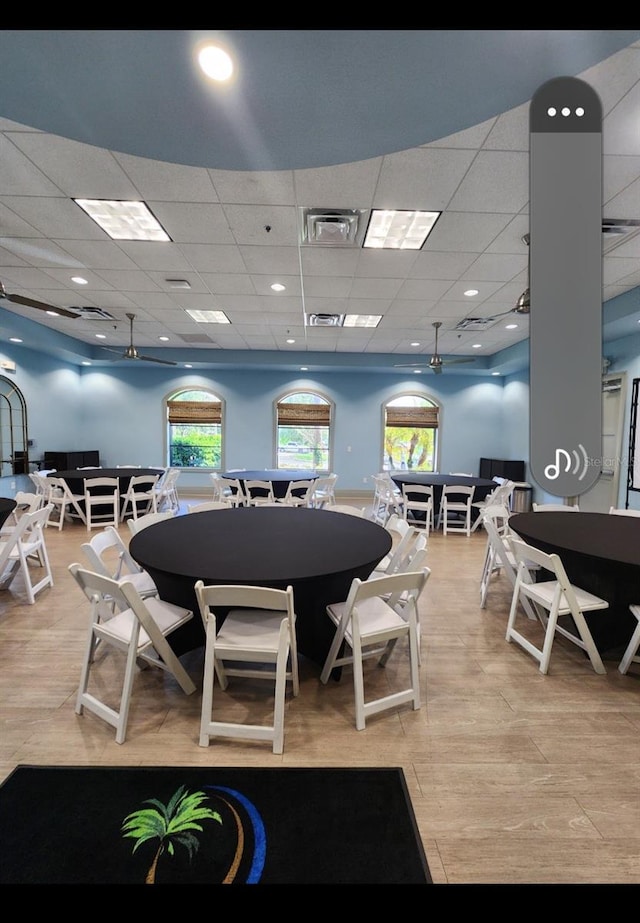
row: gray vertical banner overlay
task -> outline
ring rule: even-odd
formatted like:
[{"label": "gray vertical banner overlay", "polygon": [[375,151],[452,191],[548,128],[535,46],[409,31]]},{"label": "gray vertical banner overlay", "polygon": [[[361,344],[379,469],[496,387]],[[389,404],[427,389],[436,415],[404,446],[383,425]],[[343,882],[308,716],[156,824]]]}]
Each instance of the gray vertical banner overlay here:
[{"label": "gray vertical banner overlay", "polygon": [[545,492],[558,497],[576,497],[592,487],[601,472],[602,437],[601,400],[602,350],[602,108],[598,96],[590,86],[577,78],[561,77],[544,84],[533,97],[530,107],[530,462],[532,478]]}]

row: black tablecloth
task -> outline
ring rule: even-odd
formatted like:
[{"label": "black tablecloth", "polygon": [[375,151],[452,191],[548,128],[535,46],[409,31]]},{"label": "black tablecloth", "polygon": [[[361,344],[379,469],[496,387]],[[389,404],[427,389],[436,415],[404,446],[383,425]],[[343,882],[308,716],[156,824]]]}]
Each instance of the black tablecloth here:
[{"label": "black tablecloth", "polygon": [[169,640],[178,655],[204,644],[204,632],[194,590],[194,583],[201,578],[205,584],[232,584],[263,585],[278,588],[293,586],[297,618],[298,651],[320,665],[324,663],[334,632],[325,609],[329,603],[346,599],[353,577],[365,579],[391,548],[392,538],[384,528],[364,518],[322,510],[281,506],[228,509],[185,515],[152,525],[132,537],[129,548],[134,559],[152,575],[163,599],[194,610],[196,618],[173,634]]},{"label": "black tablecloth", "polygon": [[4,524],[16,506],[16,502],[14,499],[4,498],[0,498],[0,527]]},{"label": "black tablecloth", "polygon": [[244,480],[264,480],[272,483],[275,497],[280,498],[284,497],[291,482],[303,480],[316,480],[318,476],[315,470],[311,471],[302,469],[258,469],[254,470],[236,470],[221,473],[221,477],[234,478],[241,482],[244,490]]},{"label": "black tablecloth", "polygon": [[637,623],[628,608],[631,603],[640,603],[640,518],[612,515],[603,513],[538,511],[513,515],[510,520],[510,526],[523,540],[547,553],[558,553],[570,580],[578,586],[607,600],[610,604],[607,610],[584,614],[601,656],[609,653],[612,659],[619,659],[620,652],[626,646]]},{"label": "black tablecloth", "polygon": [[120,482],[120,493],[126,492],[132,477],[162,475],[164,469],[148,468],[93,468],[89,469],[74,469],[49,472],[47,476],[63,478],[67,483],[72,493],[84,495],[84,479],[89,478],[107,477],[109,478],[118,477]]}]

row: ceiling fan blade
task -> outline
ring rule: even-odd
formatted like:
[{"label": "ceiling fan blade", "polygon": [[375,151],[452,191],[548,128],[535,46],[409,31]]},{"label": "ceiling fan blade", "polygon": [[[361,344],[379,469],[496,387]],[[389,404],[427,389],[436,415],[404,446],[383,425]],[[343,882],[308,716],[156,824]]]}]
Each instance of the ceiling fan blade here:
[{"label": "ceiling fan blade", "polygon": [[473,362],[475,360],[470,357],[468,358],[462,358],[446,359],[442,360],[442,364],[447,365],[467,363]]},{"label": "ceiling fan blade", "polygon": [[136,358],[140,360],[153,362],[172,366],[176,366],[178,363],[174,361],[161,359],[138,354]]},{"label": "ceiling fan blade", "polygon": [[0,294],[0,300],[3,298],[13,303],[47,312],[54,312],[57,314],[74,319],[78,318],[80,315],[66,309],[57,307],[29,298],[13,293],[6,292],[6,290],[2,290]]}]

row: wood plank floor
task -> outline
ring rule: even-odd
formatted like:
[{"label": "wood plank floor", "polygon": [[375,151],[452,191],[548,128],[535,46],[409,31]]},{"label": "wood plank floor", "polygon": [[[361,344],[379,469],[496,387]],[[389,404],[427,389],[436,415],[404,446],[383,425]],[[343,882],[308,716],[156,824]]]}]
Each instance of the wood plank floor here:
[{"label": "wood plank floor", "polygon": [[[430,535],[428,564],[433,571],[421,603],[422,645],[422,707],[415,712],[408,706],[370,718],[365,731],[355,731],[351,674],[323,687],[317,666],[301,661],[301,694],[287,703],[284,755],[275,756],[269,743],[218,741],[205,748],[198,747],[200,689],[188,698],[162,671],[147,670],[137,676],[126,744],[116,745],[114,730],[93,715],[76,716],[74,706],[85,634],[87,604],[66,570],[71,561],[83,561],[80,546],[88,537],[83,525],[46,530],[56,586],[41,591],[34,606],[25,604],[21,580],[0,594],[0,780],[19,764],[113,765],[403,766],[434,881],[439,884],[640,883],[640,667],[632,666],[627,677],[618,673],[616,660],[606,660],[607,675],[595,675],[583,653],[562,638],[555,643],[549,675],[541,676],[534,660],[504,637],[510,594],[505,577],[493,581],[486,610],[479,607],[479,580],[485,545],[484,535]],[[265,697],[258,689],[232,683],[226,694],[216,689],[216,702],[258,717]],[[384,672],[369,661],[366,667],[367,688],[389,684],[406,669],[405,650],[398,650]],[[111,651],[97,670],[102,686],[118,688],[122,663]],[[184,656],[183,664],[201,687],[202,651]]]}]

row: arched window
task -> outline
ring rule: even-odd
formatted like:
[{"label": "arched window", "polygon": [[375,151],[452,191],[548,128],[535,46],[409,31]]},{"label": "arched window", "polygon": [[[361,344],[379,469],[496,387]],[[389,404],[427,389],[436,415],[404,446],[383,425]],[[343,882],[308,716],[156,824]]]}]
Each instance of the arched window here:
[{"label": "arched window", "polygon": [[406,394],[388,401],[384,406],[384,442],[382,470],[408,470],[432,472],[437,471],[438,445],[439,406],[433,401],[420,395]]},{"label": "arched window", "polygon": [[223,405],[221,399],[212,393],[201,389],[189,389],[174,393],[167,399],[168,445],[168,465],[172,467],[192,467],[212,469],[220,469],[222,465],[222,421]]},{"label": "arched window", "polygon": [[331,471],[330,447],[331,443],[332,403],[317,393],[304,391],[287,394],[276,401],[276,426],[277,468],[304,469],[322,471]]},{"label": "arched window", "polygon": [[0,375],[0,476],[6,476],[29,473],[27,421],[27,408],[23,394],[13,381]]}]

